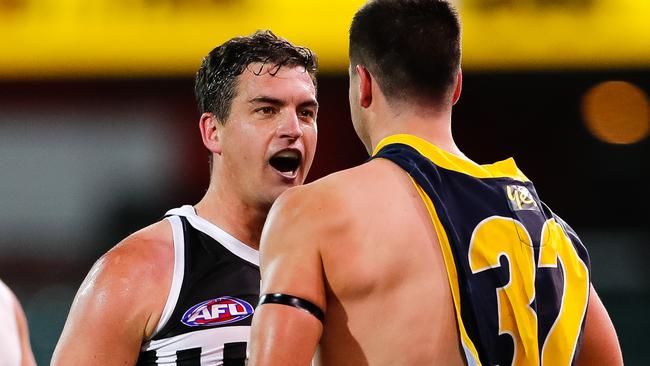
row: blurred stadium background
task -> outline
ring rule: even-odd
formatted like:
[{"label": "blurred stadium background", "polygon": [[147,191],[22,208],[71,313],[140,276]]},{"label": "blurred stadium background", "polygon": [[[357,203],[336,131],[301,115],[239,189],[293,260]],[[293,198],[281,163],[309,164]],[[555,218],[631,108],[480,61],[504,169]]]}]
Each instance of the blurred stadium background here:
[{"label": "blurred stadium background", "polygon": [[[17,294],[28,316],[32,344],[39,364],[48,364],[76,290],[94,261],[122,238],[159,218],[167,208],[198,201],[207,185],[208,166],[197,128],[198,117],[193,97],[193,76],[204,54],[228,38],[267,28],[297,44],[309,46],[320,56],[319,93],[319,147],[309,180],[364,162],[367,155],[351,129],[347,102],[347,29],[353,13],[364,1],[211,0],[0,0],[0,276]],[[647,137],[650,123],[650,2],[633,0],[456,0],[464,23],[464,92],[454,114],[455,132],[460,147],[477,162],[486,163],[514,156],[547,203],[580,233],[592,256],[593,280],[617,328],[627,365],[645,365],[644,349],[650,341],[647,311],[650,307],[650,223],[649,216],[650,142]]]}]

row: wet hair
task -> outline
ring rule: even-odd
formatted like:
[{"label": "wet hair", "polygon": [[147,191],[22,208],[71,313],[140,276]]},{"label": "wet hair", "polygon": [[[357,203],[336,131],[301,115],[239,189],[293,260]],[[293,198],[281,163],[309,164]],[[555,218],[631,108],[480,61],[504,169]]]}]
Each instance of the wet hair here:
[{"label": "wet hair", "polygon": [[376,79],[388,100],[411,101],[425,101],[440,104],[448,100],[460,66],[461,52],[461,27],[457,11],[445,0],[374,0],[367,3],[355,15],[351,25],[349,55],[352,67],[359,65],[365,66]]},{"label": "wet hair", "polygon": [[260,76],[265,65],[272,65],[269,72],[273,76],[284,66],[303,67],[308,72],[315,86],[317,85],[315,76],[317,65],[316,57],[308,48],[295,46],[266,29],[247,36],[234,38],[213,49],[203,60],[195,79],[195,95],[200,113],[212,112],[222,124],[226,122],[230,113],[232,101],[236,94],[237,78],[251,63],[262,63],[260,69],[250,70]]}]

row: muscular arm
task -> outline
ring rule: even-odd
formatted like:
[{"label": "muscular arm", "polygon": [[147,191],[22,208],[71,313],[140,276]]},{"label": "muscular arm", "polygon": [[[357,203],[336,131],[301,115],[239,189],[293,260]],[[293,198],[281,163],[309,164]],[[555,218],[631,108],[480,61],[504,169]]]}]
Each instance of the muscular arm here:
[{"label": "muscular arm", "polygon": [[583,344],[578,359],[577,365],[610,365],[614,366],[619,365],[623,365],[623,360],[621,351],[616,332],[612,323],[603,304],[592,286],[590,292],[590,297],[586,319]]},{"label": "muscular arm", "polygon": [[151,334],[156,325],[163,307],[170,281],[173,252],[169,253],[158,242],[142,239],[137,233],[134,238],[128,238],[97,261],[80,287],[72,305],[69,315],[53,356],[52,365],[133,365],[137,360],[141,344],[144,338]]},{"label": "muscular arm", "polygon": [[[309,301],[324,311],[326,307],[325,288],[318,241],[322,237],[321,222],[327,220],[313,196],[309,197],[301,190],[292,189],[281,196],[272,208],[265,225],[260,246],[262,287],[261,294],[278,293],[295,296]],[[257,307],[253,321],[249,366],[304,366],[309,365],[318,344],[322,331],[322,324],[315,316],[303,310],[291,306],[275,304],[264,304]]]}]

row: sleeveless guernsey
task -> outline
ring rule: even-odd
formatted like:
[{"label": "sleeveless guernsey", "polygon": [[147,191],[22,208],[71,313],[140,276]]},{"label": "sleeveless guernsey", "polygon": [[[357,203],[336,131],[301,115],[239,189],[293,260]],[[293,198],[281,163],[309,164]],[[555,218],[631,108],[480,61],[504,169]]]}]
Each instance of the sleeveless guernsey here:
[{"label": "sleeveless guernsey", "polygon": [[453,297],[461,343],[469,365],[537,365],[550,366],[575,364],[580,347],[590,288],[590,264],[587,251],[574,231],[540,200],[533,185],[510,159],[487,165],[479,165],[446,152],[420,138],[410,135],[393,135],[381,141],[372,158],[390,159],[410,175],[429,212],[439,240]]},{"label": "sleeveless guernsey", "polygon": [[258,252],[196,214],[192,206],[184,206],[167,212],[167,219],[172,226],[175,255],[172,285],[159,323],[152,338],[143,344],[137,365],[158,365],[201,366],[208,365],[245,366],[247,344],[250,338],[250,328],[253,312],[259,298],[260,278]]}]

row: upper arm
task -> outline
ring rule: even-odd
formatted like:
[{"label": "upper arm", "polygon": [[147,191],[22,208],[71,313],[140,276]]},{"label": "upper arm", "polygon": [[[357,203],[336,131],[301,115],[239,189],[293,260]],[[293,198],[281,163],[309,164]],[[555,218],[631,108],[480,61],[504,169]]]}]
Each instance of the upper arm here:
[{"label": "upper arm", "polygon": [[324,310],[326,306],[323,275],[319,244],[320,240],[320,226],[318,222],[325,218],[316,216],[320,207],[310,207],[310,201],[304,201],[300,192],[288,192],[289,194],[282,196],[273,207],[266,222],[262,235],[260,249],[260,265],[262,281],[261,293],[283,293],[303,298],[313,303]]},{"label": "upper arm", "polygon": [[161,268],[171,267],[162,261],[156,261],[156,255],[149,257],[139,252],[136,246],[127,239],[124,243],[113,249],[97,261],[81,285],[73,302],[69,315],[53,356],[52,365],[120,364],[135,364],[141,345],[154,314],[154,309],[158,306],[162,309],[167,295],[160,283],[166,284],[165,275],[161,275]]},{"label": "upper arm", "polygon": [[577,365],[594,365],[598,364],[607,365],[623,365],[623,360],[621,351],[616,332],[607,312],[592,285],[590,291],[590,298],[585,323],[584,337],[581,350],[578,357]]},{"label": "upper arm", "polygon": [[[299,190],[292,189],[283,194],[275,203],[265,224],[260,247],[260,262],[262,282],[261,294],[280,293],[305,299],[325,311],[326,307],[325,283],[320,252],[320,245],[325,234],[322,223],[327,218],[322,206],[317,203],[317,198],[308,196]],[[322,332],[322,324],[315,316],[303,310],[285,305],[265,304],[257,307],[253,322],[250,365],[308,365],[316,348]]]},{"label": "upper arm", "polygon": [[29,334],[27,321],[23,309],[16,297],[14,299],[14,305],[16,321],[20,339],[21,351],[21,366],[29,366],[36,365],[31,347],[29,338]]}]

